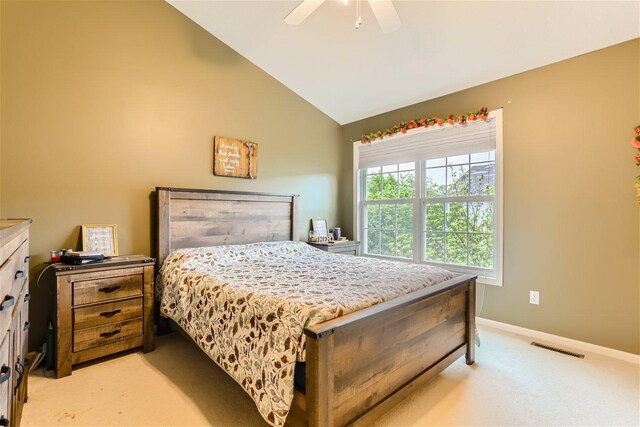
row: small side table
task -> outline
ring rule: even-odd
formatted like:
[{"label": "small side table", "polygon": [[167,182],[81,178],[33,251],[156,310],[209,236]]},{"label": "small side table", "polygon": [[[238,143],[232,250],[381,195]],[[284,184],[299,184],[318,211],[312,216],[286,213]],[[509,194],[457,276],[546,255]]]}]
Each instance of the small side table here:
[{"label": "small side table", "polygon": [[324,243],[308,242],[309,245],[313,246],[318,249],[332,253],[336,253],[359,256],[360,254],[360,241],[343,241],[345,242],[331,243]]},{"label": "small side table", "polygon": [[153,350],[153,339],[154,267],[155,259],[140,255],[118,256],[105,261],[80,265],[52,264],[56,287],[54,328],[55,332],[55,370],[57,378],[71,375],[72,365],[100,357],[142,346],[145,353]]}]

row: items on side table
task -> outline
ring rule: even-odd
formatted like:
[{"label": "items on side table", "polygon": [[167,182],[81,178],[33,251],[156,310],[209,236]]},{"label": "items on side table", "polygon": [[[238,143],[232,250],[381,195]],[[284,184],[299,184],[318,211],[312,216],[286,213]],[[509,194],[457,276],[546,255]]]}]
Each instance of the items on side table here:
[{"label": "items on side table", "polygon": [[60,378],[71,374],[72,365],[100,357],[142,346],[145,353],[153,349],[153,313],[154,267],[155,259],[140,255],[113,257],[103,261],[77,265],[51,264],[55,283],[54,317],[55,343],[55,367],[56,377]]},{"label": "items on side table", "polygon": [[341,228],[336,226],[333,230],[329,230],[325,219],[317,218],[316,219],[310,219],[311,225],[309,232],[309,237],[308,241],[318,243],[331,243],[335,241],[343,241],[348,240],[341,236]]}]

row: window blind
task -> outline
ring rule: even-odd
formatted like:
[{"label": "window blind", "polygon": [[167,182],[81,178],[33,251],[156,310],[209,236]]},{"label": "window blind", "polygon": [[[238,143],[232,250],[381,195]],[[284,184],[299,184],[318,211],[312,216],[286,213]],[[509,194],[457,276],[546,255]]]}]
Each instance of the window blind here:
[{"label": "window blind", "polygon": [[487,121],[478,121],[470,122],[465,125],[459,125],[431,128],[422,128],[410,131],[409,133],[386,138],[369,144],[363,144],[358,147],[358,168],[365,168],[381,166],[396,163],[403,163],[471,153],[490,151],[496,149],[496,119],[492,118]]}]

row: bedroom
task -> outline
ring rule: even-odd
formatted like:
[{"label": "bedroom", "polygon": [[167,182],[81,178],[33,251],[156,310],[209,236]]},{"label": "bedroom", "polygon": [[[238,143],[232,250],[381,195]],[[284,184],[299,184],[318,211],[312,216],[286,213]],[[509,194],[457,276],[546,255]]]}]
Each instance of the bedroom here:
[{"label": "bedroom", "polygon": [[[30,350],[36,350],[44,341],[50,315],[50,290],[34,283],[51,249],[79,248],[80,224],[117,223],[120,254],[154,255],[151,194],[157,186],[300,194],[298,239],[306,242],[308,218],[321,217],[350,237],[354,236],[352,167],[353,143],[365,132],[376,131],[415,117],[464,113],[482,106],[504,110],[505,177],[504,196],[504,282],[502,287],[477,285],[482,318],[636,355],[640,354],[638,216],[633,185],[637,171],[629,142],[640,119],[639,46],[637,20],[628,37],[536,67],[430,97],[415,93],[416,100],[339,124],[165,2],[52,2],[2,1],[0,218],[30,217]],[[213,138],[218,134],[256,142],[260,145],[259,174],[255,181],[212,176]],[[540,291],[540,305],[529,304],[529,290]],[[25,411],[38,400],[32,389]],[[636,7],[637,2],[617,2],[615,7]],[[73,373],[100,369],[101,362]],[[477,44],[488,43],[480,33]],[[512,54],[528,56],[526,49]],[[345,24],[352,26],[351,12]],[[464,55],[464,49],[450,53]]]}]

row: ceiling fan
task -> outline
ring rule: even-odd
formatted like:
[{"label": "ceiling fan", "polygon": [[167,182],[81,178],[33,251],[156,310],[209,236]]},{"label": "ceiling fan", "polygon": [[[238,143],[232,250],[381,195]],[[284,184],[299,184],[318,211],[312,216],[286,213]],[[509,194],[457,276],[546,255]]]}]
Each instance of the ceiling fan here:
[{"label": "ceiling fan", "polygon": [[[391,0],[367,0],[381,28],[384,33],[390,33],[398,29],[401,25],[399,17]],[[295,9],[286,16],[285,22],[290,25],[299,25],[321,5],[326,0],[303,0]],[[361,0],[356,0],[356,19],[355,28],[358,29],[362,24],[362,19],[360,14]],[[348,4],[348,0],[344,0],[344,4]]]}]

